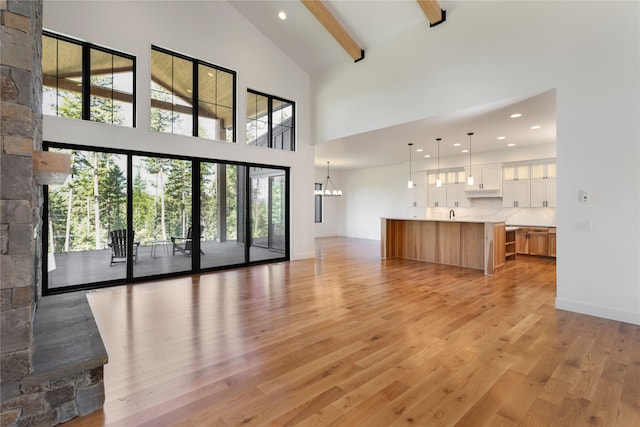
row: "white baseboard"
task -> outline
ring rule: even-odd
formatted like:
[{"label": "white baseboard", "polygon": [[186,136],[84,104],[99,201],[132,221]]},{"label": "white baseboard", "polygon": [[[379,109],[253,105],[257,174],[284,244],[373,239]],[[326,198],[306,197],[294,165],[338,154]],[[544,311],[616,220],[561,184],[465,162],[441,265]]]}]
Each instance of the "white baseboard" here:
[{"label": "white baseboard", "polygon": [[578,301],[556,298],[556,302],[555,305],[557,309],[560,309],[574,312],[618,321],[633,324],[640,325],[640,311],[636,312],[625,311],[607,307],[595,305]]}]

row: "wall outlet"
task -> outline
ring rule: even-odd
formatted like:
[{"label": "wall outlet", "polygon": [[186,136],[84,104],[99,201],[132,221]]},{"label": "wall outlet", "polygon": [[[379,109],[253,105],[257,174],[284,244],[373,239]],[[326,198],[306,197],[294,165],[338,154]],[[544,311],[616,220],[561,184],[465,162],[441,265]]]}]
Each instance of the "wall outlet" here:
[{"label": "wall outlet", "polygon": [[574,224],[574,229],[577,231],[592,231],[592,223],[589,221],[584,220],[582,221],[575,221]]}]

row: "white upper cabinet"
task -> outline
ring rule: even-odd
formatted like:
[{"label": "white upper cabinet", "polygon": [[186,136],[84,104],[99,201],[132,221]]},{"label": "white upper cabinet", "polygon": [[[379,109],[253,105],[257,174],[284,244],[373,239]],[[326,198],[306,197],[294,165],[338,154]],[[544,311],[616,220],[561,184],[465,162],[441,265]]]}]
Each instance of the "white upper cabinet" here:
[{"label": "white upper cabinet", "polygon": [[530,180],[530,165],[528,164],[526,165],[511,165],[503,167],[503,180],[505,181]]},{"label": "white upper cabinet", "polygon": [[552,161],[531,164],[531,207],[556,207],[556,163]]},{"label": "white upper cabinet", "polygon": [[425,185],[426,177],[424,172],[413,173],[415,174],[412,177],[414,183],[413,188],[407,189],[407,193],[408,207],[426,207],[427,194],[427,190]]},{"label": "white upper cabinet", "polygon": [[503,182],[503,207],[531,207],[530,190],[530,180],[514,180],[506,181]]},{"label": "white upper cabinet", "polygon": [[465,168],[467,175],[471,175],[474,179],[474,185],[465,184],[465,189],[468,197],[500,197],[502,194],[502,165],[486,165],[484,166],[472,166],[471,169]]},{"label": "white upper cabinet", "polygon": [[459,170],[455,170],[447,171],[446,174],[446,183],[449,184],[465,184],[466,180],[466,171],[463,169]]},{"label": "white upper cabinet", "polygon": [[442,183],[441,187],[436,187],[436,180],[438,176],[438,172],[428,172],[427,177],[427,205],[430,207],[446,207],[446,175],[442,170],[439,174],[440,179]]},{"label": "white upper cabinet", "polygon": [[530,207],[530,164],[524,165],[508,165],[503,167],[503,207]]},{"label": "white upper cabinet", "polygon": [[545,162],[541,163],[531,164],[531,179],[556,179],[556,162]]},{"label": "white upper cabinet", "polygon": [[464,207],[468,206],[468,200],[465,193],[466,177],[466,172],[463,168],[459,170],[455,170],[447,171],[446,190],[446,207]]},{"label": "white upper cabinet", "polygon": [[557,207],[556,198],[556,181],[555,177],[550,179],[539,179],[531,180],[531,207]]}]

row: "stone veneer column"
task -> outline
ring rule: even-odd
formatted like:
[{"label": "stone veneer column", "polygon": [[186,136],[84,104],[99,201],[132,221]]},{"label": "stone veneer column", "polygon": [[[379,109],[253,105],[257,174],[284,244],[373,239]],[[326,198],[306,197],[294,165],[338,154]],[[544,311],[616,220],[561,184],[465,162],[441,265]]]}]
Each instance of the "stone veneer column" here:
[{"label": "stone veneer column", "polygon": [[34,244],[34,226],[40,222],[41,188],[33,183],[32,160],[32,151],[40,149],[42,144],[41,81],[41,54],[42,0],[0,0],[0,222],[0,367],[0,378],[2,407],[0,424],[4,426],[11,425],[20,417],[21,409],[7,409],[7,402],[19,400],[22,394],[20,383],[32,371],[33,331],[32,322],[37,291],[36,283],[40,284],[40,268],[36,264],[38,250]]},{"label": "stone veneer column", "polygon": [[[85,296],[40,299],[42,282],[40,237],[41,225],[42,187],[34,182],[32,152],[42,148],[42,0],[0,0],[0,388],[0,427],[37,426],[52,426],[100,409],[104,402],[103,366],[107,361],[107,356]],[[62,356],[51,356],[79,340],[92,342],[89,349],[82,345],[81,357],[71,361]],[[64,325],[67,332],[62,343],[47,338],[58,335],[50,333],[51,325]],[[84,321],[77,321],[78,314]]]}]

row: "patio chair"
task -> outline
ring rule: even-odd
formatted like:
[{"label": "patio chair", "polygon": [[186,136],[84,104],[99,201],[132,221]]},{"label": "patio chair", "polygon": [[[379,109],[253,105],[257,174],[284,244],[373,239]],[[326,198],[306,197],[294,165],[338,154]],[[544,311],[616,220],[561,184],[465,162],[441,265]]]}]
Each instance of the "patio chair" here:
[{"label": "patio chair", "polygon": [[[110,240],[109,246],[112,250],[110,264],[111,267],[115,263],[126,262],[127,256],[127,229],[117,229],[109,232],[110,237],[111,241]],[[140,242],[134,240],[134,244],[133,261],[136,262],[137,261],[138,249]]]},{"label": "patio chair", "polygon": [[[188,229],[187,236],[183,237],[172,236],[170,237],[173,247],[173,255],[175,256],[177,250],[183,254],[191,257],[192,249],[193,233],[191,225]],[[200,230],[200,235],[202,235],[203,228],[201,225]],[[200,253],[204,255],[204,253],[201,248]]]}]

